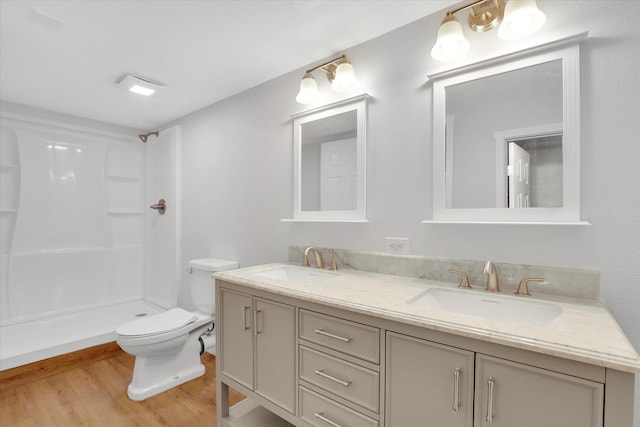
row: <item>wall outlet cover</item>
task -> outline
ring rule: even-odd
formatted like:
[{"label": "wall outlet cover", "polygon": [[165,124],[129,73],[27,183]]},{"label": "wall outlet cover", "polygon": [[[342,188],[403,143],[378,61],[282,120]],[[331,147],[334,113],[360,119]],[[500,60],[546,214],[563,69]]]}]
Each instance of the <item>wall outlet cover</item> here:
[{"label": "wall outlet cover", "polygon": [[395,254],[409,254],[409,238],[405,238],[385,237],[385,252]]}]

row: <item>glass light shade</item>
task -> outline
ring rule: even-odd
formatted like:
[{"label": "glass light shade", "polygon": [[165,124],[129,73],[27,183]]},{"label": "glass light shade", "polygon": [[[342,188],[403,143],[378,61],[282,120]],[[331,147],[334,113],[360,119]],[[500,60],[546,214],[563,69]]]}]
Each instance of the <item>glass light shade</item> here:
[{"label": "glass light shade", "polygon": [[462,27],[454,15],[447,15],[439,28],[436,42],[431,51],[431,56],[435,59],[441,61],[456,59],[461,57],[467,53],[469,49],[469,43],[465,38],[462,31]]},{"label": "glass light shade", "polygon": [[509,0],[506,5],[503,21],[498,30],[498,37],[505,40],[512,40],[522,38],[533,33],[541,27],[546,20],[545,14],[537,8],[536,0]]},{"label": "glass light shade", "polygon": [[336,67],[334,80],[332,82],[331,87],[333,91],[340,92],[345,92],[359,84],[355,76],[354,69],[352,65],[348,62],[343,62]]},{"label": "glass light shade", "polygon": [[300,84],[300,88],[299,92],[296,97],[296,102],[303,104],[310,104],[314,103],[318,101],[320,96],[318,89],[317,83],[314,77],[310,73],[306,73]]}]

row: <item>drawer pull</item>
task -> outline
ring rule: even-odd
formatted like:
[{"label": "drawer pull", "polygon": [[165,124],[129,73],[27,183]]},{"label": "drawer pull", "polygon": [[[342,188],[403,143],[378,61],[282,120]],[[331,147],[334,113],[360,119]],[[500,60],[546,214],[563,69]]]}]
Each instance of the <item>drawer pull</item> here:
[{"label": "drawer pull", "polygon": [[349,387],[351,383],[351,381],[345,381],[334,377],[328,374],[327,374],[322,370],[315,370],[315,374],[324,378],[328,379],[344,386],[345,387]]},{"label": "drawer pull", "polygon": [[495,379],[493,377],[489,377],[487,381],[487,388],[488,392],[487,399],[487,414],[486,419],[487,423],[492,424],[493,422],[493,404]]},{"label": "drawer pull", "polygon": [[327,418],[322,414],[324,413],[314,413],[314,416],[318,419],[328,424],[333,427],[345,427]]},{"label": "drawer pull", "polygon": [[244,330],[245,331],[251,328],[247,324],[247,319],[246,312],[252,307],[248,306],[243,306],[242,309],[243,326]]},{"label": "drawer pull", "polygon": [[454,380],[453,389],[453,406],[452,408],[454,412],[458,412],[460,407],[459,391],[460,379],[460,372],[461,372],[459,368],[458,368],[453,371],[453,382]]},{"label": "drawer pull", "polygon": [[323,329],[319,328],[320,329],[315,329],[315,333],[321,335],[328,337],[348,343],[350,342],[352,338],[350,337],[344,337],[326,332]]}]

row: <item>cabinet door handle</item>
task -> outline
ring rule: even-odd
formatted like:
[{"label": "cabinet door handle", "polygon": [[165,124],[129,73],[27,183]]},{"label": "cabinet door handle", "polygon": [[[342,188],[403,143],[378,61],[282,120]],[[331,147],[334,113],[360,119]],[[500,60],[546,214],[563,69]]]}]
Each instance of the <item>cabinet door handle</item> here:
[{"label": "cabinet door handle", "polygon": [[487,397],[487,414],[486,419],[487,423],[492,424],[494,415],[493,412],[493,408],[494,390],[495,380],[493,377],[489,377],[487,381],[487,388],[488,392]]},{"label": "cabinet door handle", "polygon": [[348,343],[350,342],[352,338],[350,337],[345,337],[333,334],[326,332],[321,328],[317,328],[319,329],[315,329],[315,333],[321,335],[328,337]]},{"label": "cabinet door handle", "polygon": [[460,381],[460,376],[461,370],[458,368],[453,371],[453,406],[452,408],[454,412],[458,412],[460,407],[459,389]]},{"label": "cabinet door handle", "polygon": [[257,335],[263,332],[260,328],[259,324],[260,325],[261,324],[260,320],[262,316],[261,317],[262,310],[254,310],[255,316],[255,323],[254,334]]},{"label": "cabinet door handle", "polygon": [[246,313],[250,308],[250,306],[243,306],[242,309],[243,329],[245,331],[249,329],[250,329],[250,327],[247,323],[246,317],[247,319]]},{"label": "cabinet door handle", "polygon": [[345,381],[337,378],[325,373],[323,370],[315,370],[315,374],[327,379],[328,379],[342,385],[345,387],[349,387],[351,383],[351,381]]},{"label": "cabinet door handle", "polygon": [[318,419],[328,424],[333,427],[345,427],[327,418],[322,414],[324,413],[314,413],[314,416]]}]

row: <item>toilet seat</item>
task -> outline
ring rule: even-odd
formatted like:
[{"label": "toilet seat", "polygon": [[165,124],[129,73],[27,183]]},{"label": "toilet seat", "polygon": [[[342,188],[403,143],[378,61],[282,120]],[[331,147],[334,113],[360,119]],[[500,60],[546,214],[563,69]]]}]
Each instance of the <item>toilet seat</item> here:
[{"label": "toilet seat", "polygon": [[190,324],[198,320],[198,317],[192,313],[180,308],[174,308],[165,312],[135,320],[127,323],[117,328],[116,332],[118,336],[125,338],[147,337],[164,334],[181,329]]}]

